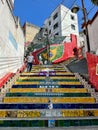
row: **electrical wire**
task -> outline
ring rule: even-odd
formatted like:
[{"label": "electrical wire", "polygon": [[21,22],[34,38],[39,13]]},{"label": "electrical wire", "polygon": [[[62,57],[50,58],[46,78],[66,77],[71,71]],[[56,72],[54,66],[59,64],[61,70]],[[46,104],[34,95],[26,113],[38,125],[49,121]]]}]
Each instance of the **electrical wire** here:
[{"label": "electrical wire", "polygon": [[96,6],[94,5],[87,13],[88,16],[90,13]]},{"label": "electrical wire", "polygon": [[64,4],[65,0],[62,0],[61,4]]},{"label": "electrical wire", "polygon": [[63,18],[61,22],[63,22],[63,21],[65,17],[73,6],[77,0],[74,0],[74,1],[70,7],[68,11],[67,9],[67,11]]},{"label": "electrical wire", "polygon": [[[90,8],[90,9],[87,13],[87,18],[88,16],[91,12],[96,6],[94,4],[94,6]],[[77,21],[80,23],[83,19],[84,18],[80,19]]]}]

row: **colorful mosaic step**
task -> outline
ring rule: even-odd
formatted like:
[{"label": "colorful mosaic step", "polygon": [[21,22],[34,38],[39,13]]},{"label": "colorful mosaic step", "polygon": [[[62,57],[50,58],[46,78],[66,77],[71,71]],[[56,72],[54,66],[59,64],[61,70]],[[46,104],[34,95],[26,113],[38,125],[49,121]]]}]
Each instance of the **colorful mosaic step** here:
[{"label": "colorful mosaic step", "polygon": [[[48,103],[44,104],[46,103],[41,104],[43,103],[38,104],[40,103],[33,104],[35,103],[26,103],[28,104],[24,103],[12,103],[14,104],[10,103],[2,103],[4,104],[0,104],[0,109],[4,109],[2,110],[7,109],[47,109],[48,107]],[[98,109],[98,103],[65,103],[67,104],[63,103],[54,103],[53,106],[54,109],[89,109],[87,110],[92,109]]]},{"label": "colorful mosaic step", "polygon": [[[41,97],[33,97],[35,98],[31,97],[4,97],[3,102],[6,103],[10,103],[8,102],[13,103],[48,103],[49,98]],[[95,103],[95,99],[92,97],[78,97],[80,98],[76,97],[63,97],[61,98],[57,97],[53,97],[49,99],[52,101],[50,102],[55,103]]]},{"label": "colorful mosaic step", "polygon": [[[47,85],[41,85],[42,84],[38,85],[34,84],[35,85],[13,85],[12,88],[47,88],[47,86]],[[84,86],[82,85],[56,85],[55,87],[60,88],[84,88]],[[49,88],[54,88],[54,86],[53,84],[51,85],[52,84],[48,85],[49,86],[51,87]]]},{"label": "colorful mosaic step", "polygon": [[20,92],[22,93],[8,93],[7,92],[6,97],[89,97],[92,95],[89,93],[24,93]]},{"label": "colorful mosaic step", "polygon": [[60,120],[56,122],[58,122],[57,125],[59,127],[63,127],[66,126],[64,127],[77,126],[98,126],[98,119],[80,119],[74,120],[76,119],[71,119],[69,120]]},{"label": "colorful mosaic step", "polygon": [[[39,65],[38,67],[38,65],[34,66],[34,64],[32,70],[37,70],[35,69],[42,70],[46,70],[46,69],[49,70],[50,69],[51,70],[55,69],[58,70],[62,70],[60,69],[64,70],[65,69],[61,66],[57,66],[53,65],[54,66],[50,65],[51,66],[43,65],[44,66]],[[48,68],[49,69],[47,69],[47,68]]]},{"label": "colorful mosaic step", "polygon": [[89,110],[91,109],[87,110],[79,109],[71,110],[65,109],[67,110],[52,110],[52,111],[48,109],[49,110],[45,110],[46,109],[42,110],[0,110],[0,118],[47,118],[51,117],[58,118],[56,117],[60,118],[71,117],[76,117],[74,118],[79,117],[97,117],[98,115],[98,109],[93,110],[95,109]]},{"label": "colorful mosaic step", "polygon": [[[73,81],[75,82],[71,81],[73,82],[69,81],[70,82],[66,81],[58,81],[57,84],[60,85],[80,85],[82,84],[78,81]],[[30,81],[26,82],[28,81],[22,82],[17,82],[19,81],[15,82],[15,85],[28,85],[37,84],[38,85],[42,83],[39,81],[34,81],[28,82]]]},{"label": "colorful mosaic step", "polygon": [[[14,127],[38,127],[36,128],[41,127],[48,127],[48,124],[49,120],[0,120],[0,126],[3,127],[9,127],[7,126]],[[54,128],[55,127],[64,127],[79,126],[98,126],[98,119],[68,119],[64,120],[55,120]]]},{"label": "colorful mosaic step", "polygon": [[58,93],[83,93],[87,92],[87,89],[85,88],[53,88],[49,89],[43,88],[12,88],[11,87],[10,92],[21,92],[19,93],[23,92],[21,93],[32,92],[47,92],[49,90],[51,92],[56,93],[60,92]]},{"label": "colorful mosaic step", "polygon": [[[66,76],[68,77],[58,76],[60,77],[56,76],[50,76],[49,78],[53,80],[56,79],[57,81],[59,77],[60,81],[61,79],[70,80],[77,80],[76,77],[70,77]],[[28,77],[19,77],[18,81],[19,80],[26,80],[30,79],[28,80],[39,79],[44,79],[45,81],[46,76],[39,76],[41,77],[37,76],[30,77],[26,76]]]},{"label": "colorful mosaic step", "polygon": [[87,89],[85,88],[54,88],[53,87],[52,92],[64,92],[67,93],[67,92],[71,93],[69,92],[73,93],[82,92],[80,93],[84,92],[82,93],[87,92]]},{"label": "colorful mosaic step", "polygon": [[9,127],[7,126],[14,127],[45,127],[46,126],[46,122],[48,121],[42,120],[14,120],[10,119],[12,120],[0,120],[0,127]]},{"label": "colorful mosaic step", "polygon": [[[23,73],[19,76],[35,76],[33,75],[38,76],[44,76],[48,73],[46,72],[33,72],[31,73]],[[60,75],[67,76],[74,76],[74,74],[69,72],[56,72],[52,71],[54,72],[49,72],[49,75],[52,76],[52,75],[55,76],[53,75],[60,76],[58,75],[62,76]]]},{"label": "colorful mosaic step", "polygon": [[[28,78],[26,78],[22,79],[20,78],[16,81],[19,82],[35,82],[35,83],[39,81],[40,82],[44,82],[45,80],[46,79],[34,78],[36,79],[32,78],[34,79]],[[81,83],[76,81],[80,81],[77,79],[65,79],[61,78],[63,79],[52,79],[53,82],[70,82]]]},{"label": "colorful mosaic step", "polygon": [[[32,72],[34,73],[23,73],[19,76],[22,77],[33,77],[44,76],[42,77],[46,76],[46,73],[36,73]],[[52,76],[50,77],[55,76],[59,76],[57,77],[61,76],[68,77],[66,76],[70,77],[74,77],[75,75],[71,73],[70,74],[68,73],[69,74],[63,73],[57,73],[53,72],[48,74],[50,75],[48,76]]]},{"label": "colorful mosaic step", "polygon": [[59,72],[57,71],[62,72],[66,72],[64,69],[60,68],[59,69],[55,68],[50,68],[50,70],[45,68],[42,69],[41,67],[41,69],[37,68],[36,69],[32,69],[31,71],[31,73],[34,72],[46,71],[44,72],[51,71],[55,71]]}]

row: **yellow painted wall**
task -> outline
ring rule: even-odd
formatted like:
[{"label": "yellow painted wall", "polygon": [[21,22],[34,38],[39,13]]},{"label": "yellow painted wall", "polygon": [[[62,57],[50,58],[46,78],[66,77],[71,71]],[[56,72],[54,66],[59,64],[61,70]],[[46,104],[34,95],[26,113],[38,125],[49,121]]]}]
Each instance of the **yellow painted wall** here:
[{"label": "yellow painted wall", "polygon": [[32,24],[28,23],[26,23],[25,26],[25,34],[26,42],[32,42],[35,36],[39,31],[40,28]]}]

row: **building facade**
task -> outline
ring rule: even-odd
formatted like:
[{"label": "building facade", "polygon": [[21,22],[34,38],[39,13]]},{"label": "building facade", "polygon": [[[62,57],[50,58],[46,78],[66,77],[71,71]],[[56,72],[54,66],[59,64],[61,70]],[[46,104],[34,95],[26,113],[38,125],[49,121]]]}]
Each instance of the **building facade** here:
[{"label": "building facade", "polygon": [[38,32],[39,32],[40,28],[30,23],[26,22],[23,27],[25,36],[25,39],[26,43],[31,43],[34,39],[34,38]]},{"label": "building facade", "polygon": [[[88,35],[90,48],[90,52],[91,52],[98,55],[98,35],[97,37],[98,31],[98,11],[97,11],[91,20],[88,20],[87,25],[88,31]],[[86,40],[87,42],[86,35],[84,35],[85,45],[85,49],[86,53],[88,50],[87,45],[87,44]],[[83,24],[82,27],[85,31],[85,24]]]},{"label": "building facade", "polygon": [[45,20],[44,24],[44,28],[47,28],[48,30],[49,37],[54,37],[55,35],[58,36],[66,36],[66,38],[70,37],[70,34],[74,34],[78,36],[79,35],[78,26],[78,21],[77,14],[70,12],[72,11],[63,5],[59,5],[51,14],[50,17]]},{"label": "building facade", "polygon": [[91,51],[98,55],[98,10],[92,19],[88,21],[88,26],[89,34],[90,48]]},{"label": "building facade", "polygon": [[1,15],[0,22],[0,77],[4,75],[9,72],[16,72],[18,68],[19,69],[22,65],[23,63],[24,53],[24,47],[25,39],[23,31],[19,21],[19,18],[14,16],[13,14],[14,0],[0,0],[0,17]]}]

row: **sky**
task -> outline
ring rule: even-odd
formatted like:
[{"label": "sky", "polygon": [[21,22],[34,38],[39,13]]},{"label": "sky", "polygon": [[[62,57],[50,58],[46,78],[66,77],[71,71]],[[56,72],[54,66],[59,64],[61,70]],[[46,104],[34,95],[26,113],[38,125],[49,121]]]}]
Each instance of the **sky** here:
[{"label": "sky", "polygon": [[[77,5],[81,8],[80,9],[77,14],[78,16],[79,30],[81,30],[81,25],[83,22],[83,15],[82,11],[81,0],[15,0],[14,7],[14,15],[19,17],[20,19],[20,21],[22,25],[26,22],[28,22],[35,25],[39,27],[42,27],[44,23],[44,20],[50,16],[51,14],[59,4],[63,3],[63,5],[69,8],[70,9],[71,9],[73,5]],[[93,5],[91,2],[91,0],[84,0],[85,8],[86,8],[88,13],[89,13],[88,15],[88,19],[92,19],[92,18],[98,9],[98,7]]]}]

